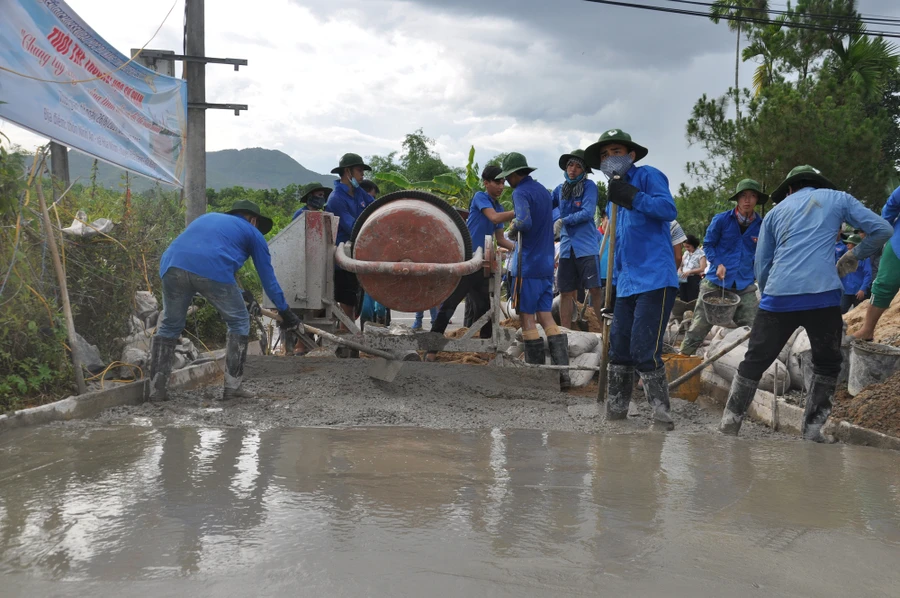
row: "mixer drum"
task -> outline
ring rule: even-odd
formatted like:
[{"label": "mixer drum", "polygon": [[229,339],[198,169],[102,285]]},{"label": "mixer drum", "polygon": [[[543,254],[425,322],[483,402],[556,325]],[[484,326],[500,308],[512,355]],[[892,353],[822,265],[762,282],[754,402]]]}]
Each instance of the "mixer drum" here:
[{"label": "mixer drum", "polygon": [[[454,290],[463,276],[461,267],[472,258],[472,242],[465,222],[451,206],[436,196],[421,191],[398,191],[384,196],[369,206],[357,220],[351,239],[353,259],[362,262],[379,262],[381,267],[355,268],[361,286],[374,300],[391,309],[408,312],[423,311],[441,304]],[[447,266],[413,267],[414,264],[423,265],[447,264]]]}]

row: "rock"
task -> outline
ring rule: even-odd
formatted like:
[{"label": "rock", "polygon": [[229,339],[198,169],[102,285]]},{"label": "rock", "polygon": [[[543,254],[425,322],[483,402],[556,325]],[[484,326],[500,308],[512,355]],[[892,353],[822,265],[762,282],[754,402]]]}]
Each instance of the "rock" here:
[{"label": "rock", "polygon": [[[137,366],[143,374],[145,378],[149,376],[150,356],[149,352],[133,346],[127,346],[123,351],[120,361],[131,366]],[[118,370],[118,378],[128,380],[135,378],[140,373],[132,367],[126,366],[121,366]]]},{"label": "rock", "polygon": [[83,367],[88,370],[91,374],[97,374],[101,372],[105,369],[106,365],[101,356],[99,350],[96,346],[89,343],[79,334],[76,332],[76,338],[75,342],[77,346],[77,351]]},{"label": "rock", "polygon": [[159,305],[154,295],[148,291],[137,291],[135,294],[135,308],[134,312],[140,319],[144,320],[155,311],[159,311]]},{"label": "rock", "polygon": [[[595,367],[600,365],[600,355],[597,353],[589,352],[581,355],[570,360],[570,364],[585,367]],[[592,371],[573,370],[569,372],[571,381],[573,387],[579,387],[588,385],[596,372]]]}]

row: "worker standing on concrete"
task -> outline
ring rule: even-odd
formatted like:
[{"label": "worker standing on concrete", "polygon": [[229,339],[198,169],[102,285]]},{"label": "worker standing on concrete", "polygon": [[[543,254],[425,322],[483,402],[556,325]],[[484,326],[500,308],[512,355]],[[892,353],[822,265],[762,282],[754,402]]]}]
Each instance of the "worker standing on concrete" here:
[{"label": "worker standing on concrete", "polygon": [[600,260],[598,253],[599,234],[594,225],[594,216],[597,206],[598,192],[596,184],[586,177],[593,172],[584,162],[584,150],[578,149],[560,157],[559,166],[564,171],[565,182],[555,188],[552,194],[553,201],[559,203],[559,218],[554,223],[554,235],[560,234],[560,245],[557,278],[557,286],[561,296],[559,305],[560,321],[567,326],[572,322],[572,316],[578,291],[584,290],[589,293],[594,310],[599,320],[602,306]]},{"label": "worker standing on concrete", "polygon": [[[561,333],[552,316],[552,294],[554,270],[554,246],[552,200],[550,193],[529,175],[536,169],[528,166],[526,158],[520,153],[512,152],[504,158],[497,179],[505,179],[513,189],[514,217],[507,233],[512,239],[521,234],[521,262],[516,265],[521,271],[521,278],[517,278],[514,293],[514,307],[521,317],[526,363],[543,365],[545,361],[544,341],[540,337],[536,324],[539,320],[547,337],[552,365],[568,365],[568,336]],[[564,370],[561,374],[561,385],[564,389],[570,386],[569,373]]]},{"label": "worker standing on concrete", "polygon": [[[338,232],[336,238],[336,245],[350,241],[355,222],[364,209],[371,203],[372,197],[361,186],[365,171],[372,170],[358,154],[348,153],[342,156],[338,166],[330,172],[339,176],[339,180],[335,181],[334,188],[324,209],[339,218]],[[334,281],[334,292],[335,300],[350,319],[355,321],[358,298],[359,284],[356,274],[341,269],[335,266]],[[338,355],[346,355],[345,351],[340,351]]]},{"label": "worker standing on concrete", "polygon": [[[750,333],[748,350],[735,375],[719,428],[723,434],[738,435],[744,415],[755,395],[761,377],[776,359],[784,345],[799,326],[804,327],[810,341],[814,375],[808,385],[802,433],[805,439],[820,442],[824,441],[821,431],[831,411],[832,400],[842,362],[841,346],[843,327],[840,307],[842,291],[840,278],[856,270],[860,261],[868,257],[892,235],[891,226],[849,194],[840,191],[815,168],[804,164],[793,169],[771,196],[775,206],[763,221],[757,246],[755,271],[762,298]],[[834,236],[844,221],[869,233],[867,239],[848,252],[834,265]]]},{"label": "worker standing on concrete", "polygon": [[[860,260],[857,270],[848,274],[841,278],[843,293],[841,304],[841,313],[845,314],[853,307],[860,304],[865,298],[871,287],[873,278],[872,279],[871,257]],[[846,242],[847,251],[851,251],[862,242],[861,236],[854,234],[849,237]]]},{"label": "worker standing on concrete", "polygon": [[654,410],[654,420],[669,429],[673,428],[665,367],[661,358],[664,333],[677,293],[678,285],[670,225],[678,214],[665,174],[650,166],[639,167],[634,164],[647,155],[648,150],[633,141],[629,134],[619,129],[604,132],[597,142],[587,148],[585,154],[587,166],[600,169],[609,179],[607,211],[618,210],[615,237],[613,282],[617,294],[610,335],[610,361],[608,369],[607,419],[626,419],[632,392],[634,369],[639,372],[648,401]]},{"label": "worker standing on concrete", "polygon": [[741,297],[732,321],[739,326],[750,326],[753,322],[759,306],[754,269],[757,243],[763,220],[755,211],[755,206],[765,204],[769,196],[763,192],[759,183],[752,179],[744,179],[738,183],[735,193],[729,198],[737,204],[735,208],[716,215],[708,227],[704,241],[704,249],[708,266],[704,280],[700,284],[700,298],[695,306],[693,319],[679,351],[685,355],[694,355],[703,342],[713,326],[709,321],[703,306],[702,297],[705,293],[716,292],[721,293],[723,287]]},{"label": "worker standing on concrete", "polygon": [[300,198],[300,203],[305,205],[293,213],[292,220],[297,218],[300,214],[306,211],[321,211],[325,208],[328,196],[332,190],[326,187],[319,186],[308,191]]},{"label": "worker standing on concrete", "polygon": [[196,292],[213,305],[227,325],[226,362],[223,400],[254,397],[241,387],[250,329],[250,318],[242,293],[235,280],[235,275],[248,258],[252,258],[266,294],[276,306],[286,328],[293,328],[300,323],[299,318],[291,311],[275,276],[264,235],[272,229],[272,220],[262,215],[256,203],[245,200],[234,202],[229,213],[208,213],[194,220],[172,243],[163,254],[160,265],[160,276],[162,280],[163,310],[161,321],[151,343],[150,384],[149,401],[167,400],[167,383],[172,370],[175,348],[185,325],[186,315]]},{"label": "worker standing on concrete", "polygon": [[367,205],[372,204],[380,193],[380,189],[374,181],[366,179],[360,183],[360,187],[368,194],[370,199],[368,200]]}]

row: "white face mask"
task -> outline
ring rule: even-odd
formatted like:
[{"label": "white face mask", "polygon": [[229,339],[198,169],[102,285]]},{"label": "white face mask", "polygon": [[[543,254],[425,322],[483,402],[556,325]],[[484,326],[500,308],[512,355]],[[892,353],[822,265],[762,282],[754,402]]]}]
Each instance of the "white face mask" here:
[{"label": "white face mask", "polygon": [[614,175],[625,176],[625,175],[634,163],[633,159],[630,153],[625,155],[615,156],[610,156],[601,162],[600,170],[606,175],[608,179],[612,179]]}]

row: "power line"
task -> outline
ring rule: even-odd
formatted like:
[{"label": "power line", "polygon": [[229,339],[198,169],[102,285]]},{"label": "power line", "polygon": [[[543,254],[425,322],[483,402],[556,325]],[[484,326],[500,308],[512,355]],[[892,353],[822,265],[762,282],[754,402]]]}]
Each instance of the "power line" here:
[{"label": "power line", "polygon": [[[792,14],[813,20],[836,21],[849,21],[853,23],[860,22],[868,24],[874,24],[892,26],[900,26],[900,18],[896,18],[878,15],[864,16],[859,14],[849,15],[826,14],[810,13],[798,13],[795,11],[790,12],[786,10],[757,8],[755,7],[747,7],[736,5],[724,5],[719,7],[723,9],[738,9],[744,13],[751,12],[762,13],[766,15],[772,14],[788,16]],[[701,6],[712,8],[715,4],[708,2],[702,2],[694,0],[666,0],[671,3]]]},{"label": "power line", "polygon": [[[778,25],[788,28],[801,29],[834,33],[840,33],[846,35],[855,35],[878,36],[886,38],[900,39],[900,33],[885,31],[866,31],[862,32],[852,29],[833,27],[824,27],[806,23],[796,23],[782,22],[775,20],[752,17],[734,16],[723,16],[720,20],[767,25]],[[584,0],[584,1],[598,4],[630,8],[666,13],[701,17],[709,20],[709,12],[695,11],[612,0]]]}]

